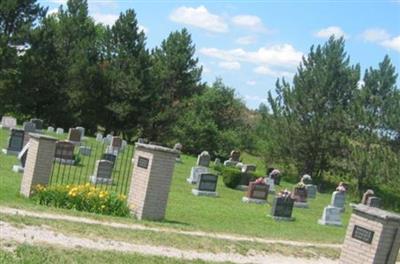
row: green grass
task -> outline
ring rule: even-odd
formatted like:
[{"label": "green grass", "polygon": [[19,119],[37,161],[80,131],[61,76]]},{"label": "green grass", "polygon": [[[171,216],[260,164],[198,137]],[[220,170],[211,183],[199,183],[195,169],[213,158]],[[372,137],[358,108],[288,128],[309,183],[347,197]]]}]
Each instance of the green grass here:
[{"label": "green grass", "polygon": [[[140,221],[140,223],[157,226],[166,226],[188,230],[200,230],[210,232],[222,232],[261,237],[302,241],[342,243],[351,211],[348,205],[342,219],[344,226],[340,227],[322,226],[317,224],[317,220],[321,217],[324,206],[330,203],[331,194],[318,194],[317,199],[309,201],[310,209],[301,209],[295,208],[293,214],[296,220],[292,222],[278,222],[267,216],[271,210],[270,205],[264,205],[246,204],[241,202],[243,192],[226,188],[220,178],[217,190],[219,194],[218,198],[192,196],[191,192],[192,186],[187,183],[185,179],[189,176],[191,167],[195,164],[197,158],[182,155],[182,163],[176,165],[171,188],[165,220],[161,222]],[[137,222],[130,218],[116,218],[45,207],[35,205],[33,201],[19,196],[21,175],[11,171],[12,165],[18,163],[15,156],[6,156],[0,152],[0,204],[15,207],[93,217],[97,219],[110,220],[120,222]],[[258,170],[265,171],[258,159],[244,154],[244,162],[259,164]],[[0,147],[6,146],[8,131],[0,129]],[[283,181],[281,188],[293,188],[290,184]],[[267,200],[272,201],[271,194]]]},{"label": "green grass", "polygon": [[73,250],[41,245],[42,246],[33,246],[24,244],[18,245],[11,243],[3,246],[7,246],[13,250],[6,250],[4,247],[0,249],[0,263],[5,264],[52,264],[57,263],[61,264],[65,263],[72,264],[78,264],[95,263],[99,264],[118,263],[134,263],[157,264],[199,264],[212,263],[198,260],[196,261],[180,260],[173,258],[149,256],[110,251],[100,251],[76,249]]}]

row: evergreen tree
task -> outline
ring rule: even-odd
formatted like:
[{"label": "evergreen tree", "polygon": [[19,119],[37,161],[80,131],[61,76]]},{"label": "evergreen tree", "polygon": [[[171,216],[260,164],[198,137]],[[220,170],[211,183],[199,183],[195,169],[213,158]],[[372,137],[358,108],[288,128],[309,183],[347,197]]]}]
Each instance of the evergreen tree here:
[{"label": "evergreen tree", "polygon": [[276,89],[277,97],[273,99],[270,92],[269,99],[271,107],[278,122],[279,145],[281,156],[288,156],[295,161],[300,173],[309,173],[317,179],[321,178],[323,172],[330,168],[330,157],[334,157],[342,154],[344,145],[342,140],[343,136],[350,134],[354,127],[351,116],[352,110],[352,104],[356,95],[357,83],[359,79],[359,65],[351,66],[349,58],[344,50],[345,46],[343,38],[335,40],[332,36],[324,46],[312,47],[308,55],[304,57],[293,80],[293,86],[284,80],[277,80]]},{"label": "evergreen tree", "polygon": [[151,83],[150,68],[151,66],[149,53],[145,46],[146,38],[144,32],[139,30],[138,24],[134,10],[130,10],[120,14],[118,19],[112,27],[109,34],[110,38],[110,46],[112,50],[108,52],[110,59],[107,69],[107,76],[111,91],[109,100],[107,106],[108,115],[106,128],[117,133],[121,132],[129,139],[135,135],[139,135],[148,121],[149,115],[153,100],[153,89]]},{"label": "evergreen tree", "polygon": [[35,22],[40,23],[40,20],[45,16],[47,9],[43,8],[34,0],[2,0],[0,3],[0,98],[2,98],[2,103],[0,106],[0,116],[6,112],[14,112],[14,114],[19,114],[14,111],[14,105],[17,99],[14,92],[18,89],[20,74],[18,67],[19,60],[19,56],[23,54],[24,50],[29,47],[30,35]]},{"label": "evergreen tree", "polygon": [[152,53],[152,59],[153,63],[152,74],[154,77],[154,85],[156,89],[157,100],[153,101],[153,117],[146,133],[152,139],[158,141],[162,141],[170,139],[172,135],[172,124],[178,119],[179,111],[182,101],[202,92],[204,86],[201,82],[201,77],[202,67],[198,65],[198,58],[194,57],[195,51],[195,47],[192,41],[191,36],[186,29],[170,33],[167,39],[162,42],[161,46],[154,49]]}]

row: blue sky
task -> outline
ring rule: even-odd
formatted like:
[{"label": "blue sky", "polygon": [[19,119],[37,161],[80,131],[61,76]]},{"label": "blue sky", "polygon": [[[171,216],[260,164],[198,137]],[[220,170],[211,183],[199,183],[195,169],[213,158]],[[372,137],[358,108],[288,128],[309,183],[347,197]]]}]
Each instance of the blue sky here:
[{"label": "blue sky", "polygon": [[[368,0],[364,1],[348,0],[317,1],[303,0],[273,0],[227,1],[223,0],[209,1],[167,1],[89,0],[89,13],[98,22],[111,25],[118,17],[119,13],[129,8],[135,9],[139,23],[147,35],[148,48],[154,48],[173,31],[186,27],[192,35],[200,62],[204,66],[203,81],[213,82],[216,77],[222,77],[225,83],[235,89],[238,95],[252,108],[257,108],[260,103],[265,102],[268,90],[273,90],[277,78],[284,76],[291,79],[302,56],[307,53],[311,45],[323,44],[330,35],[344,36],[346,40],[346,49],[351,58],[351,63],[360,63],[363,72],[368,66],[376,67],[386,53],[390,56],[399,73],[400,71],[400,1]],[[40,0],[41,5],[48,6],[53,13],[61,3],[65,5],[65,1]]]}]

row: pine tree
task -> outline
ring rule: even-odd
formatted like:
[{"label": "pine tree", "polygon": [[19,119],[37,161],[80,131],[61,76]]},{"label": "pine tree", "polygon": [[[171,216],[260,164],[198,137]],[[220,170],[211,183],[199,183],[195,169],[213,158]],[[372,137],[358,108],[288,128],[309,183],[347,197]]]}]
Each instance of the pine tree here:
[{"label": "pine tree", "polygon": [[354,127],[351,116],[352,110],[352,103],[356,95],[357,83],[359,79],[359,65],[351,66],[349,58],[344,50],[345,46],[343,38],[335,40],[332,36],[323,46],[312,47],[308,55],[304,57],[293,80],[293,86],[284,80],[276,82],[276,99],[269,93],[269,101],[277,122],[279,138],[280,155],[289,157],[294,160],[300,173],[309,173],[317,179],[322,178],[322,173],[330,168],[330,158],[341,155],[344,147],[342,140],[343,136],[350,134]]}]

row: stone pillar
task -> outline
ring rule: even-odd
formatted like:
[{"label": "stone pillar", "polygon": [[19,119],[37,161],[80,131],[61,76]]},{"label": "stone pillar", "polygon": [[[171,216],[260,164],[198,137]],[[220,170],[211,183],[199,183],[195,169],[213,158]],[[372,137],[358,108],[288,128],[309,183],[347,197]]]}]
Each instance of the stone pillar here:
[{"label": "stone pillar", "polygon": [[164,218],[171,183],[174,169],[175,161],[179,153],[179,151],[159,146],[140,143],[136,143],[134,158],[133,160],[134,166],[129,193],[128,200],[129,206],[138,219],[161,220]]},{"label": "stone pillar", "polygon": [[354,208],[347,230],[339,262],[341,264],[395,264],[397,256],[399,252],[400,244],[400,215],[379,209],[361,204],[357,204]]},{"label": "stone pillar", "polygon": [[31,192],[35,185],[39,184],[46,185],[48,184],[53,164],[56,142],[56,138],[51,137],[40,134],[36,134],[30,133],[30,145],[26,160],[24,172],[21,184],[20,193],[26,197],[30,197]]}]

